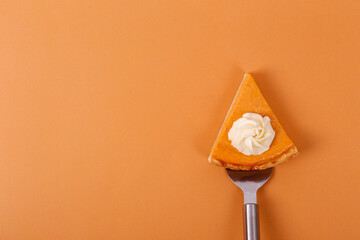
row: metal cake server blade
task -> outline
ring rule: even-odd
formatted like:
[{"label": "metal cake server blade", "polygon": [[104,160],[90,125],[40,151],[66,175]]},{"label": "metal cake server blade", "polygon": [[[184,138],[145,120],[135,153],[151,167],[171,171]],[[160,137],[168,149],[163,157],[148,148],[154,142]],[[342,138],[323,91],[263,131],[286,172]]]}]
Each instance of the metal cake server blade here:
[{"label": "metal cake server blade", "polygon": [[253,170],[249,171],[237,170],[226,169],[228,175],[231,180],[240,188],[241,188],[244,194],[244,204],[243,208],[244,222],[244,240],[260,240],[259,229],[258,211],[257,198],[257,190],[263,186],[267,181],[270,177],[272,172],[272,168],[263,170]]}]

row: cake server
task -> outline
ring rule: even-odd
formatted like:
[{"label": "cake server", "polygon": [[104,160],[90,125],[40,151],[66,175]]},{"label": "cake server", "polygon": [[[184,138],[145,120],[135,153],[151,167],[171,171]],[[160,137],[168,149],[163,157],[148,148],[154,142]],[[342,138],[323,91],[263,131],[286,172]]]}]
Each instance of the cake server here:
[{"label": "cake server", "polygon": [[244,195],[244,204],[243,208],[244,224],[244,240],[260,240],[259,227],[258,211],[257,198],[257,190],[265,184],[270,177],[272,172],[272,168],[263,170],[253,170],[249,171],[235,170],[226,169],[228,175],[231,180],[243,191]]}]

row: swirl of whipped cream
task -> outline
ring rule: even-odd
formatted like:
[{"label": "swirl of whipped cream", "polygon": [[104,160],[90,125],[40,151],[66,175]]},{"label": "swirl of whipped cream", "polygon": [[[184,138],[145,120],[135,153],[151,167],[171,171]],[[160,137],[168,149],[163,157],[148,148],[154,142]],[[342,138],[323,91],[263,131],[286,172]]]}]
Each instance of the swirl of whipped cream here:
[{"label": "swirl of whipped cream", "polygon": [[246,155],[259,155],[263,153],[269,149],[272,142],[275,136],[275,132],[272,127],[268,116],[262,117],[261,115],[254,113],[245,113],[242,118],[239,119],[234,122],[232,127],[228,133],[228,137],[231,142],[231,145],[237,149],[237,150]]}]

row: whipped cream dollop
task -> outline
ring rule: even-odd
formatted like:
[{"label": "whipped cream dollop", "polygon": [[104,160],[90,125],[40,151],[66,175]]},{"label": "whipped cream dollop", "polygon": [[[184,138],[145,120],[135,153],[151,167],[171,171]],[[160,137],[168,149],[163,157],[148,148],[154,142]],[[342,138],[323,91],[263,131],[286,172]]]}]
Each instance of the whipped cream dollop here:
[{"label": "whipped cream dollop", "polygon": [[231,142],[231,145],[237,149],[237,150],[246,155],[259,155],[263,153],[269,149],[272,142],[275,136],[275,132],[272,127],[270,122],[270,118],[266,116],[264,117],[258,114],[254,113],[245,113],[242,117],[234,122],[232,127],[228,133],[228,137]]}]

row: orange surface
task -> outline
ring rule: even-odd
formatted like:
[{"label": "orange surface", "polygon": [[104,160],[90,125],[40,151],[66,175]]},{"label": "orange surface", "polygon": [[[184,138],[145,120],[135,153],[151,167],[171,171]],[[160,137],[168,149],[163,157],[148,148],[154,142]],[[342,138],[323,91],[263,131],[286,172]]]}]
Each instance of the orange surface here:
[{"label": "orange surface", "polygon": [[360,1],[289,1],[195,0],[173,1],[162,0],[116,1],[0,1],[0,238],[5,240],[50,239],[120,239],[193,240],[242,239],[242,194],[229,180],[222,169],[207,163],[208,155],[244,73],[251,72],[273,111],[301,153],[299,157],[276,167],[272,178],[259,193],[261,235],[263,240],[354,239],[359,237],[360,161],[359,157],[360,71],[359,65],[360,47]]},{"label": "orange surface", "polygon": [[[210,154],[210,159],[214,159],[212,162],[221,166],[225,166],[229,168],[246,170],[255,169],[263,169],[271,167],[278,163],[282,162],[294,155],[298,153],[293,143],[289,138],[264,98],[251,75],[246,73],[243,78],[239,88],[224,121]],[[259,155],[252,155],[248,156],[240,152],[232,146],[228,136],[229,131],[232,127],[234,122],[243,116],[243,114],[251,112],[256,113],[270,118],[272,127],[276,133],[269,150]],[[290,150],[294,151],[293,155],[291,151]],[[232,164],[229,166],[226,164]]]}]

